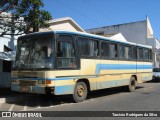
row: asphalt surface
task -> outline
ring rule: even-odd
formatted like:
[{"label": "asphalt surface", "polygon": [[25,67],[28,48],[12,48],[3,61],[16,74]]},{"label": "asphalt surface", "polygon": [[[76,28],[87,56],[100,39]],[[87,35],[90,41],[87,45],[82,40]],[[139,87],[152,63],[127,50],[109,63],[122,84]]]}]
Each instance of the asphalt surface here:
[{"label": "asphalt surface", "polygon": [[[0,111],[29,111],[33,112],[44,111],[160,111],[160,84],[159,82],[153,83],[155,82],[146,82],[148,83],[143,83],[138,85],[136,91],[130,93],[125,91],[120,87],[121,88],[116,88],[103,90],[95,91],[90,93],[86,101],[79,103],[73,103],[72,99],[68,96],[56,96],[36,95],[35,96],[28,100],[29,99],[19,101],[2,103],[0,105]],[[103,117],[86,117],[84,118],[89,120],[92,119],[97,119],[118,120],[160,120],[160,117],[143,117],[139,118],[133,117],[132,118],[128,117],[107,117],[109,118]],[[82,117],[77,117],[79,118],[71,117],[65,117],[66,120],[85,119]],[[61,117],[56,117],[57,120],[62,119]],[[76,114],[75,112],[71,113],[69,114]],[[52,118],[44,118],[46,119],[50,119]]]}]

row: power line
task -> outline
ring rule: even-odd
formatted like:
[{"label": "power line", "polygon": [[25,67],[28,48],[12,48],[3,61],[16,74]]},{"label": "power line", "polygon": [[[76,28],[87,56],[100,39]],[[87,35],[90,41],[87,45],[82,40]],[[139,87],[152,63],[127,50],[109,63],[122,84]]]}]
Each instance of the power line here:
[{"label": "power line", "polygon": [[72,7],[67,5],[68,4],[65,4],[59,0],[57,1],[59,2],[64,6],[69,9],[73,11],[71,12],[80,13],[76,15],[80,15],[86,18],[91,19],[89,20],[97,24],[101,25],[99,22],[94,19],[91,18],[81,12],[76,9]]},{"label": "power line", "polygon": [[[95,10],[97,11],[93,11],[95,12],[99,15],[100,14],[103,16],[108,16],[108,14],[105,14],[108,12],[103,12],[105,11],[101,8],[103,7],[97,7],[99,8]],[[90,4],[88,5],[92,7],[94,4],[93,2],[95,1],[87,0]],[[86,2],[85,0],[83,1]],[[91,6],[91,4],[92,4],[92,5]],[[98,13],[98,11],[99,11],[99,12]],[[107,19],[108,19],[108,18],[107,17]]]}]

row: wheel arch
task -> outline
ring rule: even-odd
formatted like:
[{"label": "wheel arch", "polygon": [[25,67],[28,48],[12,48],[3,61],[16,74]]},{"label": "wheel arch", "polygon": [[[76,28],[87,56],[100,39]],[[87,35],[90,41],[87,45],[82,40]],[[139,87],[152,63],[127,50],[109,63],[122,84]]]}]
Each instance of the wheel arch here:
[{"label": "wheel arch", "polygon": [[88,92],[89,90],[90,92],[90,83],[88,79],[84,78],[80,79],[78,79],[76,83],[80,82],[84,82],[86,84]]},{"label": "wheel arch", "polygon": [[137,75],[133,75],[130,77],[134,77],[137,83],[138,79],[137,81]]}]

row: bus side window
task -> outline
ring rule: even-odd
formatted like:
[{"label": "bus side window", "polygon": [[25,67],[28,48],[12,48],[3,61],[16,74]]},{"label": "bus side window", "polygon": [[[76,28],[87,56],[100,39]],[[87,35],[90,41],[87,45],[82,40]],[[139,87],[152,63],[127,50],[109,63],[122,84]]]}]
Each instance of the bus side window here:
[{"label": "bus side window", "polygon": [[151,50],[147,49],[144,49],[144,60],[147,61],[151,61],[152,57],[151,59]]},{"label": "bus side window", "polygon": [[57,47],[57,67],[60,68],[75,68],[77,67],[75,55],[74,46],[72,39],[72,37],[68,36],[61,36],[58,38]]},{"label": "bus side window", "polygon": [[138,59],[139,61],[143,61],[143,49],[142,48],[138,48]]},{"label": "bus side window", "polygon": [[62,53],[61,42],[58,42],[57,47],[57,57],[62,57]]},{"label": "bus side window", "polygon": [[102,42],[101,45],[101,56],[105,58],[109,57],[109,44],[106,42]]},{"label": "bus side window", "polygon": [[119,57],[120,59],[124,59],[125,57],[125,46],[123,45],[119,45]]},{"label": "bus side window", "polygon": [[137,48],[138,47],[134,46],[132,48],[132,60],[136,60],[137,58]]},{"label": "bus side window", "polygon": [[118,56],[118,49],[117,44],[112,43],[108,45],[110,46],[109,47],[110,51],[109,49],[110,53],[110,57],[113,58],[117,58]]},{"label": "bus side window", "polygon": [[149,50],[149,61],[152,61],[152,50]]},{"label": "bus side window", "polygon": [[130,60],[131,58],[131,47],[129,46],[125,46],[125,59]]},{"label": "bus side window", "polygon": [[98,41],[94,39],[90,39],[82,37],[78,37],[77,39],[78,43],[78,47],[80,52],[80,55],[86,57],[97,57],[99,54],[99,49],[98,45],[99,47]]}]

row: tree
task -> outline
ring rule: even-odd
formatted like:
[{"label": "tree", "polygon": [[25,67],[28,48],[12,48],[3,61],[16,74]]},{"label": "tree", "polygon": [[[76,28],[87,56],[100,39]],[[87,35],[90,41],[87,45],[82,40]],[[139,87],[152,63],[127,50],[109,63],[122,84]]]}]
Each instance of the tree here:
[{"label": "tree", "polygon": [[26,25],[23,18],[22,17],[16,18],[11,14],[7,13],[1,13],[0,16],[0,37],[4,35],[14,35],[12,36],[17,35],[25,34],[24,33],[25,27]]},{"label": "tree", "polygon": [[[45,28],[50,26],[45,22],[53,18],[52,17],[51,14],[47,11],[41,9],[45,6],[44,5],[42,1],[43,0],[1,0],[0,3],[0,14],[4,13],[2,12],[7,12],[11,13],[11,18],[10,18],[13,23],[11,24],[15,24],[13,21],[17,21],[21,18],[24,18],[25,26],[24,28],[22,25],[22,21],[17,23],[17,26],[15,26],[13,25],[11,26],[13,32],[13,26],[15,30],[14,31],[18,29],[18,30],[22,31],[23,30],[26,34],[31,32],[35,32],[39,31],[39,28]],[[0,17],[0,25],[1,23],[2,22],[7,20],[2,20],[3,18],[4,17]],[[3,35],[6,35],[4,34],[8,32],[3,32]],[[8,23],[7,25],[7,29],[8,27],[9,29],[8,25],[10,26]],[[19,26],[18,24],[19,23]]]},{"label": "tree", "polygon": [[19,0],[1,0],[0,3],[0,14],[3,12],[7,12],[7,11],[15,9],[16,5],[17,7],[18,1]]}]

